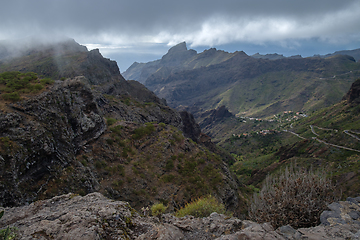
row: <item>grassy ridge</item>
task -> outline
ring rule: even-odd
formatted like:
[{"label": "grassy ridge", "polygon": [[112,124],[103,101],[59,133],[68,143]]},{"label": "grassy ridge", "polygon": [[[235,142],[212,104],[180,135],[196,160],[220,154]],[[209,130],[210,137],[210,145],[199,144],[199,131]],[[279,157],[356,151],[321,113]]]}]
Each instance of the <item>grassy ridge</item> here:
[{"label": "grassy ridge", "polygon": [[45,85],[52,84],[54,81],[49,78],[39,79],[36,73],[31,72],[27,73],[21,73],[17,71],[12,72],[5,72],[0,74],[0,86],[1,98],[5,100],[15,101],[19,101],[21,99],[21,95],[31,93],[36,93],[43,89]]}]

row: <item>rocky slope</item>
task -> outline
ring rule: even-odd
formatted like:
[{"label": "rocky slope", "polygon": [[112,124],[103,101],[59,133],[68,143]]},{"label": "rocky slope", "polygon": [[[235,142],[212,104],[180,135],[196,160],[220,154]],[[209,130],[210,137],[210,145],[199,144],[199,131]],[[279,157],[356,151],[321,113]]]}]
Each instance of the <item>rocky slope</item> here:
[{"label": "rocky slope", "polygon": [[35,202],[27,206],[5,209],[5,215],[0,221],[0,228],[8,226],[16,229],[15,233],[19,239],[140,239],[216,239],[220,240],[245,239],[360,239],[360,225],[358,220],[360,215],[360,198],[349,198],[345,201],[329,204],[329,210],[322,213],[320,226],[309,228],[294,229],[288,225],[275,229],[268,223],[261,224],[213,213],[209,216],[201,219],[188,216],[179,219],[169,214],[162,215],[161,222],[158,218],[141,216],[125,202],[109,200],[97,192],[82,197],[70,193],[47,200]]},{"label": "rocky slope", "polygon": [[[114,199],[127,200],[137,209],[159,201],[169,204],[170,208],[180,207],[192,199],[207,194],[213,194],[229,208],[240,214],[244,202],[238,190],[239,183],[229,170],[226,162],[232,157],[227,155],[223,156],[207,136],[202,134],[192,115],[186,112],[179,113],[166,105],[165,101],[158,98],[141,84],[135,81],[125,81],[117,70],[112,73],[112,61],[102,58],[97,51],[85,52],[86,58],[93,59],[89,62],[98,67],[99,72],[90,73],[84,72],[89,78],[83,76],[56,81],[38,94],[22,94],[19,102],[4,101],[0,95],[0,174],[1,206],[13,206],[26,204],[38,199],[44,199],[64,193],[73,192],[84,195],[91,192],[98,191]],[[76,73],[85,71],[84,62],[80,61],[70,65]],[[28,57],[19,57],[8,61],[32,63]],[[66,59],[69,55],[76,56],[79,52],[68,52],[56,56],[60,59]],[[71,77],[71,73],[63,72],[64,76]],[[53,61],[40,58],[44,63]],[[45,65],[38,65],[39,69],[43,69]],[[20,65],[16,70],[23,70]]]}]

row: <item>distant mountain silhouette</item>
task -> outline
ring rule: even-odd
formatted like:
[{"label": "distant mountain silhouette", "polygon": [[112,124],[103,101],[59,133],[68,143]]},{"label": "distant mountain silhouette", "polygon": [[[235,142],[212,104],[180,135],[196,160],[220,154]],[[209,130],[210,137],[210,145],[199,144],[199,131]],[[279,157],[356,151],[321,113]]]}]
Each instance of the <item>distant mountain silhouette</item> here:
[{"label": "distant mountain silhouette", "polygon": [[[337,54],[326,57],[315,57],[303,58],[299,55],[288,57],[278,54],[269,54],[265,55],[257,54],[250,56],[241,51],[230,53],[218,50],[213,48],[197,54],[194,50],[188,50],[185,41],[173,47],[159,60],[147,63],[135,63],[123,74],[126,79],[134,79],[144,83],[146,87],[153,91],[161,98],[165,98],[170,106],[178,108],[189,108],[195,115],[199,112],[214,109],[222,105],[226,106],[230,112],[247,116],[254,115],[262,117],[272,115],[284,110],[309,111],[317,109],[339,101],[349,88],[351,84],[360,74],[360,64],[352,57],[348,55]],[[355,49],[350,53],[356,53]]]},{"label": "distant mountain silhouette", "polygon": [[329,57],[337,55],[347,55],[351,56],[357,61],[359,61],[360,59],[360,47],[359,49],[349,50],[347,50],[337,51],[331,54],[327,54],[320,57]]}]

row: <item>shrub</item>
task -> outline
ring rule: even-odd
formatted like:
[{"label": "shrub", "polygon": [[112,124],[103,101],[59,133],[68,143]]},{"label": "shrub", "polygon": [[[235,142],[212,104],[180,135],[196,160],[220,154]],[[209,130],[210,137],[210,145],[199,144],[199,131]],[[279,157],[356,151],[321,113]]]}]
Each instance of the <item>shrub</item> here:
[{"label": "shrub", "polygon": [[152,216],[160,217],[163,213],[164,214],[167,208],[168,207],[165,207],[163,203],[157,203],[159,204],[155,204],[151,206],[151,210]]},{"label": "shrub", "polygon": [[164,183],[168,183],[173,181],[175,178],[175,176],[171,174],[166,174],[162,176],[162,180]]},{"label": "shrub", "polygon": [[165,168],[168,172],[169,171],[174,168],[174,163],[172,159],[168,159],[166,163]]},{"label": "shrub", "polygon": [[18,92],[14,92],[10,93],[6,93],[2,94],[2,98],[5,100],[15,101],[19,101],[20,100],[20,96]]},{"label": "shrub", "polygon": [[40,82],[42,85],[49,85],[55,83],[53,82],[55,81],[50,78],[43,78],[45,79],[41,79]]},{"label": "shrub", "polygon": [[115,187],[121,187],[123,185],[124,181],[122,180],[115,180],[112,182],[112,186]]},{"label": "shrub", "polygon": [[107,164],[103,159],[102,161],[98,160],[95,162],[95,167],[98,169],[104,168],[108,165]]},{"label": "shrub", "polygon": [[[0,230],[0,239],[2,239],[7,240],[14,239],[16,238],[16,234],[15,232],[16,230],[17,229],[8,227],[5,229]],[[0,214],[0,220],[3,217],[4,213],[4,211],[1,211]]]},{"label": "shrub", "polygon": [[110,126],[114,124],[117,120],[113,118],[107,118],[107,125]]},{"label": "shrub", "polygon": [[[118,125],[109,129],[111,130],[111,131],[118,135],[122,135],[121,134],[123,127],[124,126]],[[110,124],[108,123],[107,123],[108,125]],[[111,120],[110,121],[111,123]]]},{"label": "shrub", "polygon": [[146,126],[140,127],[134,130],[133,132],[134,134],[132,136],[133,139],[138,140],[142,138],[143,136],[148,135],[155,131],[155,126],[151,123],[146,123]]},{"label": "shrub", "polygon": [[43,89],[43,85],[39,84],[35,84],[31,86],[33,87],[31,88],[33,92],[37,92]]},{"label": "shrub", "polygon": [[112,145],[114,141],[115,140],[108,138],[110,139],[106,139],[106,141],[108,145]]},{"label": "shrub", "polygon": [[211,213],[216,212],[220,214],[225,214],[225,206],[221,203],[218,202],[216,198],[210,195],[206,197],[204,197],[198,198],[196,201],[186,204],[183,208],[179,209],[175,214],[175,216],[179,217],[183,217],[187,215],[191,215],[195,217],[206,217],[210,215]]},{"label": "shrub", "polygon": [[125,167],[122,165],[121,164],[117,165],[117,167],[118,175],[123,176],[125,176]]},{"label": "shrub", "polygon": [[295,171],[294,167],[290,165],[290,168],[286,168],[284,172],[277,177],[267,176],[264,184],[259,193],[254,193],[253,201],[250,207],[249,214],[252,220],[259,222],[270,222],[273,227],[277,228],[284,225],[290,225],[295,228],[309,227],[318,225],[320,220],[320,214],[327,209],[328,204],[336,200],[334,193],[335,188],[327,178],[324,171],[315,173],[312,171],[301,170]]},{"label": "shrub", "polygon": [[176,142],[180,142],[184,139],[182,135],[180,134],[182,133],[173,133],[172,137],[174,138]]}]

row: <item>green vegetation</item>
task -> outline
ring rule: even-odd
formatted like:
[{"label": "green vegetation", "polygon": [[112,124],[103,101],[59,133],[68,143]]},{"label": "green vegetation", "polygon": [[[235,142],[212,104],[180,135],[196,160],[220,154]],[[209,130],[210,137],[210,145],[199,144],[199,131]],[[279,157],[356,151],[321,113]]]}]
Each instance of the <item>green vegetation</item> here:
[{"label": "green vegetation", "polygon": [[[17,229],[8,227],[5,229],[0,230],[0,239],[3,240],[9,240],[16,239],[16,234],[15,232],[16,230]],[[3,217],[4,213],[4,211],[1,211],[0,214],[0,220]]]},{"label": "green vegetation", "polygon": [[155,125],[154,127],[153,123],[146,123],[145,126],[142,126],[134,130],[133,133],[132,138],[136,140],[140,139],[145,136],[150,134],[155,131]]},{"label": "green vegetation", "polygon": [[[121,132],[123,128],[123,126],[119,125],[116,126],[109,129],[117,135],[121,135]],[[110,125],[112,125],[111,123]]]},{"label": "green vegetation", "polygon": [[318,225],[320,221],[320,214],[327,209],[327,205],[336,200],[334,193],[335,187],[327,177],[324,171],[318,172],[298,170],[291,166],[278,176],[268,176],[262,188],[259,193],[255,193],[253,199],[250,210],[250,215],[253,221],[261,222],[270,222],[275,229],[288,224],[295,228],[309,227]]},{"label": "green vegetation", "polygon": [[20,99],[20,94],[17,92],[13,92],[11,93],[6,93],[2,94],[2,98],[5,100],[14,101],[12,102],[19,101],[20,101],[21,97]]},{"label": "green vegetation", "polygon": [[175,178],[176,177],[172,174],[166,174],[162,176],[162,179],[164,183],[168,183],[173,182],[173,181]]},{"label": "green vegetation", "polygon": [[110,126],[114,124],[117,120],[113,118],[108,118],[106,119],[107,121],[107,125]]},{"label": "green vegetation", "polygon": [[[288,111],[276,115],[270,119],[258,121],[247,118],[238,118],[230,124],[226,123],[221,126],[219,133],[224,132],[227,127],[233,135],[222,137],[226,140],[220,141],[218,145],[232,154],[236,162],[229,162],[230,168],[237,176],[240,181],[248,186],[247,189],[255,191],[260,188],[267,175],[278,172],[282,168],[289,166],[292,161],[296,161],[300,167],[308,168],[311,164],[315,170],[324,167],[327,172],[332,172],[331,180],[338,183],[337,191],[343,191],[343,198],[356,195],[360,188],[360,184],[357,180],[360,175],[360,152],[360,142],[356,137],[360,137],[359,131],[360,127],[360,108],[358,104],[350,104],[343,101],[329,107],[318,110],[311,113],[299,113]],[[346,178],[347,174],[353,176],[350,180]],[[265,135],[264,129],[268,130]]]},{"label": "green vegetation", "polygon": [[15,144],[11,139],[10,141],[9,137],[0,137],[0,153],[4,154],[8,154],[14,149],[15,145]]},{"label": "green vegetation", "polygon": [[163,203],[158,203],[151,206],[151,212],[152,216],[155,216],[160,218],[162,214],[164,214],[167,208],[168,207],[165,207]]},{"label": "green vegetation", "polygon": [[13,72],[5,72],[0,74],[0,88],[1,96],[4,100],[13,101],[17,101],[21,100],[21,94],[32,93],[36,93],[43,89],[47,85],[53,84],[54,81],[49,78],[39,79],[36,73],[31,72],[27,73]]},{"label": "green vegetation", "polygon": [[187,204],[182,208],[178,210],[175,212],[175,216],[179,217],[183,217],[187,215],[192,215],[192,216],[201,218],[202,217],[206,217],[210,216],[211,213],[216,212],[220,214],[226,214],[225,207],[223,204],[218,202],[218,200],[214,197],[210,195],[205,197],[201,197],[194,201]]}]

